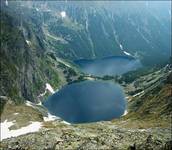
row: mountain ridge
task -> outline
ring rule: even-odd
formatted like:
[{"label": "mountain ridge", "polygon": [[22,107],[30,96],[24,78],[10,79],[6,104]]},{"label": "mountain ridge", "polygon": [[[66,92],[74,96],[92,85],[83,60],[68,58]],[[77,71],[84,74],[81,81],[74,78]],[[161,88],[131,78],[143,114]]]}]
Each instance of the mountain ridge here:
[{"label": "mountain ridge", "polygon": [[[137,149],[162,149],[167,150],[171,148],[171,123],[169,119],[171,114],[171,82],[172,80],[171,65],[168,60],[171,48],[170,15],[168,8],[164,8],[159,5],[150,12],[149,3],[139,2],[144,5],[140,10],[134,6],[130,7],[123,12],[118,9],[108,11],[107,7],[114,8],[108,3],[98,3],[97,1],[95,6],[90,6],[91,2],[86,7],[84,2],[77,4],[71,4],[72,2],[57,2],[59,3],[45,1],[35,2],[31,1],[23,2],[8,1],[1,3],[1,34],[0,38],[1,42],[0,60],[1,66],[0,113],[2,125],[12,125],[7,127],[9,133],[18,132],[22,127],[26,128],[34,122],[38,122],[41,126],[38,132],[12,137],[14,135],[9,135],[0,142],[0,149]],[[41,101],[46,99],[50,95],[62,88],[64,85],[82,81],[84,80],[106,80],[113,83],[118,83],[124,88],[128,105],[128,109],[124,115],[119,119],[115,119],[110,121],[103,121],[90,124],[70,124],[59,118],[51,118],[49,112],[41,105]],[[130,57],[127,53],[141,61],[144,67],[139,70],[127,73],[121,76],[109,76],[99,77],[82,74],[73,62],[78,59],[98,59],[104,57],[110,57],[121,56]],[[162,13],[158,13],[159,8],[167,10]],[[119,2],[121,8],[125,4]],[[154,68],[154,66],[162,66],[158,68]],[[131,10],[128,14],[128,9]],[[145,10],[145,13],[141,13]]]}]

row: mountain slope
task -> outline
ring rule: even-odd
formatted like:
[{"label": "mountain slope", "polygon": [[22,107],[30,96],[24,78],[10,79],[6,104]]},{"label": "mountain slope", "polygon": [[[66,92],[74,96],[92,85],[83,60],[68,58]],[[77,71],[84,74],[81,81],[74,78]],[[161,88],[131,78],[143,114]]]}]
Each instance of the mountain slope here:
[{"label": "mountain slope", "polygon": [[170,47],[169,16],[163,8],[164,16],[152,12],[142,13],[131,12],[127,15],[128,9],[123,12],[119,10],[107,11],[107,7],[103,8],[96,5],[92,8],[89,4],[85,6],[85,2],[78,4],[67,5],[59,3],[47,2],[34,2],[30,1],[20,2],[9,1],[8,6],[3,5],[1,11],[0,20],[1,18],[1,53],[0,57],[1,69],[0,109],[1,123],[4,125],[12,124],[6,127],[9,133],[15,133],[31,124],[38,121],[41,126],[38,132],[25,134],[23,133],[16,137],[11,137],[15,134],[7,135],[12,138],[3,139],[0,143],[0,149],[104,149],[170,149],[171,128],[169,119],[171,111],[171,83],[172,75],[169,69],[165,68],[147,73],[143,75],[140,73],[134,76],[135,71],[125,78],[131,77],[128,81],[123,77],[104,77],[104,79],[110,79],[112,83],[120,78],[125,79],[121,82],[128,96],[129,110],[128,114],[115,121],[110,121],[87,124],[70,124],[65,122],[59,118],[54,119],[50,118],[47,110],[41,106],[40,100],[45,99],[48,95],[67,83],[76,79],[76,82],[87,79],[95,80],[95,77],[85,76],[77,72],[71,62],[76,59],[83,58],[94,58],[112,55],[126,55],[126,52],[130,53],[141,60],[144,65],[153,65],[165,62],[169,56]]},{"label": "mountain slope", "polygon": [[[97,2],[93,7],[89,2],[72,3],[74,2],[53,2],[49,3],[43,2],[38,3],[30,4],[30,7],[38,11],[37,13],[41,14],[44,25],[45,31],[45,35],[48,39],[49,45],[51,49],[54,49],[58,56],[72,60],[82,58],[93,58],[109,56],[116,55],[126,55],[125,51],[130,54],[141,59],[143,64],[148,65],[160,64],[166,61],[169,57],[171,46],[171,31],[170,33],[171,28],[170,7],[166,4],[162,4],[162,8],[161,8],[164,13],[159,13],[158,10],[159,7],[155,8],[153,3],[149,8],[143,1],[143,4],[138,2],[135,7],[129,3],[125,3],[125,5],[121,2],[108,2],[103,5],[101,2]],[[112,7],[116,8],[116,9],[110,9]],[[61,13],[65,14],[63,17]]]},{"label": "mountain slope", "polygon": [[[44,43],[44,35],[42,30],[40,24],[39,20],[33,21],[33,18],[29,16],[22,16],[18,11],[19,7],[15,4],[13,9],[3,6],[1,12],[1,37],[0,35],[1,41],[1,53],[0,57],[1,63],[1,86],[0,95],[9,97],[17,103],[19,103],[25,100],[33,101],[34,102],[38,102],[39,98],[38,96],[45,90],[45,84],[50,83],[53,87],[55,89],[62,85],[66,82],[63,73],[66,67],[60,63],[54,60],[53,54],[47,54],[46,47]],[[61,68],[56,67],[61,64]],[[27,12],[27,10],[24,11]]]},{"label": "mountain slope", "polygon": [[[120,9],[112,10],[107,10],[107,5],[98,5],[99,3],[92,7],[84,2],[76,4],[74,3],[67,3],[60,2],[56,3],[52,2],[48,3],[44,2],[29,2],[25,3],[21,2],[9,2],[8,7],[2,2],[1,17],[1,48],[1,83],[2,87],[0,91],[0,95],[10,97],[15,100],[20,101],[26,100],[35,101],[39,100],[38,96],[45,90],[45,84],[50,83],[56,89],[63,84],[64,84],[65,80],[71,81],[69,75],[72,71],[57,61],[56,56],[70,60],[68,61],[81,58],[91,58],[102,57],[110,55],[126,55],[125,50],[142,60],[142,63],[151,65],[164,62],[169,57],[170,45],[170,39],[169,24],[170,20],[167,7],[165,12],[161,15],[154,13],[155,9],[150,9],[144,5],[138,11],[138,9],[131,11],[134,6],[129,7],[129,11],[127,15],[125,9],[122,12]],[[121,2],[120,8],[124,8],[124,6]],[[146,9],[145,13],[142,13],[145,7]],[[168,23],[165,27],[164,23]]]},{"label": "mountain slope", "polygon": [[160,126],[165,127],[169,127],[171,123],[172,101],[172,95],[171,91],[172,91],[171,81],[172,73],[168,64],[167,66],[160,69],[149,74],[142,76],[141,76],[131,83],[126,86],[125,89],[133,89],[133,92],[132,90],[128,92],[128,114],[121,119],[126,121],[124,122],[120,120],[119,123],[120,124],[125,127],[133,127],[143,128],[158,127]]}]

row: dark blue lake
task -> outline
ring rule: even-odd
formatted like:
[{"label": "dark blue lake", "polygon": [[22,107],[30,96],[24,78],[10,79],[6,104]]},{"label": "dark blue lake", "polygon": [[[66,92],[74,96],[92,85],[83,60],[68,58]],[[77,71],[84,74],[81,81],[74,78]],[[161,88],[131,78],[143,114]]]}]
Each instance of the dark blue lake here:
[{"label": "dark blue lake", "polygon": [[43,103],[44,106],[48,109],[50,113],[59,117],[60,117],[66,121],[72,123],[83,123],[90,122],[103,121],[110,120],[114,118],[119,118],[124,112],[126,108],[126,103],[124,94],[122,89],[119,85],[108,82],[100,81],[83,81],[81,82],[75,83],[68,85],[65,86],[60,90],[51,96],[45,101]]},{"label": "dark blue lake", "polygon": [[126,73],[126,72],[135,70],[141,67],[142,66],[139,60],[129,56],[113,56],[111,57],[107,57],[99,59],[85,59],[75,60],[74,63],[78,65],[81,71],[85,73],[97,76],[114,75],[120,75]]}]

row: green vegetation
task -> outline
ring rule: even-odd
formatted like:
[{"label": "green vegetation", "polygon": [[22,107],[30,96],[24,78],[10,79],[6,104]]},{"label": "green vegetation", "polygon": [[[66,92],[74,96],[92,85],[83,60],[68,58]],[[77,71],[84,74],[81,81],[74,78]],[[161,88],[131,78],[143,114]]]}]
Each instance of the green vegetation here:
[{"label": "green vegetation", "polygon": [[[18,104],[22,103],[25,99],[36,102],[38,100],[38,96],[41,92],[45,90],[45,83],[50,83],[56,90],[60,86],[61,82],[58,70],[53,62],[56,60],[54,55],[48,55],[46,56],[44,44],[43,40],[44,40],[43,34],[41,30],[39,30],[40,26],[35,25],[38,23],[39,19],[33,23],[29,17],[27,21],[32,24],[26,23],[24,20],[21,27],[20,20],[17,19],[17,11],[13,14],[7,13],[9,12],[2,11],[1,16],[1,35],[0,37],[2,50],[1,51],[0,59],[1,63],[1,88],[0,93],[1,95],[9,97]],[[30,42],[30,44],[27,43],[26,40]],[[69,72],[74,74],[72,71]]]},{"label": "green vegetation", "polygon": [[5,105],[7,101],[6,99],[2,98],[0,98],[0,117],[2,113]]},{"label": "green vegetation", "polygon": [[[172,109],[171,104],[172,99],[171,96],[171,91],[172,87],[170,83],[171,82],[170,78],[172,73],[168,72],[168,68],[164,67],[164,68],[146,75],[142,76],[134,81],[134,83],[138,82],[139,83],[136,88],[136,89],[131,92],[129,92],[128,111],[129,113],[125,116],[123,117],[119,120],[114,120],[114,122],[126,128],[141,128],[164,127],[170,127],[171,121],[171,119],[170,121]],[[142,91],[143,93],[136,96],[131,96],[140,92]]]},{"label": "green vegetation", "polygon": [[[165,61],[169,56],[169,30],[167,22],[163,23],[157,22],[156,16],[152,13],[148,14],[148,18],[144,13],[122,15],[109,12],[105,9],[96,9],[74,6],[66,7],[67,17],[63,19],[59,18],[57,10],[61,10],[62,6],[53,5],[51,12],[47,11],[50,6],[47,2],[42,12],[42,7],[38,12],[35,8],[40,3],[43,7],[44,2],[40,2],[34,5],[30,3],[23,3],[24,6],[10,2],[9,6],[2,9],[0,16],[1,35],[0,36],[1,45],[0,58],[1,69],[0,110],[1,122],[6,120],[11,121],[17,121],[9,129],[18,129],[29,124],[32,121],[41,121],[44,127],[38,132],[20,136],[10,139],[6,139],[0,142],[0,149],[84,149],[126,149],[133,146],[136,149],[163,149],[166,141],[170,139],[171,123],[170,117],[172,110],[171,103],[172,99],[171,95],[172,85],[172,73],[168,74],[169,72],[168,68],[162,68],[162,62],[172,62],[172,56],[169,61]],[[43,118],[47,113],[46,109],[33,103],[31,107],[23,103],[27,100],[34,102],[45,99],[51,94],[48,92],[41,98],[37,96],[45,91],[45,84],[49,83],[55,90],[66,84],[88,80],[108,80],[112,82],[118,82],[124,87],[128,101],[128,114],[120,118],[111,121],[83,124],[67,125],[61,120],[43,122]],[[82,74],[77,67],[71,63],[73,60],[83,58],[97,58],[117,55],[124,56],[121,46],[133,55],[137,55],[144,65],[160,64],[155,67],[144,67],[138,70],[129,72],[121,76],[109,76],[99,77]],[[58,60],[57,57],[63,58],[64,62]],[[142,143],[148,147],[140,148]],[[138,32],[134,26],[140,27]],[[66,60],[71,66],[65,65]],[[153,139],[150,138],[150,134],[154,135]],[[147,21],[144,26],[143,19]],[[150,36],[145,32],[150,31]]]},{"label": "green vegetation", "polygon": [[123,75],[122,76],[118,81],[120,83],[124,82],[123,81],[127,83],[129,83],[133,82],[133,81],[141,76],[147,75],[156,71],[161,68],[156,67],[158,68],[147,67],[144,67],[142,68],[141,68],[135,71],[131,71],[127,73],[126,73]]}]

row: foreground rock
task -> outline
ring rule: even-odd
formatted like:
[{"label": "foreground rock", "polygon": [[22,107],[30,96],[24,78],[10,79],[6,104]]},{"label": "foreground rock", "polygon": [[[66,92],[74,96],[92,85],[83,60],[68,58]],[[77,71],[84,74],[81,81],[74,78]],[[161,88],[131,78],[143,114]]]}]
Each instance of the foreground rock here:
[{"label": "foreground rock", "polygon": [[140,144],[136,144],[136,143],[132,146],[129,147],[128,150],[155,150],[153,149],[158,150],[171,150],[172,148],[172,141],[167,141],[164,145],[163,142],[161,140],[157,139],[153,139],[152,135],[149,135],[146,140],[142,143]]},{"label": "foreground rock", "polygon": [[103,122],[86,124],[68,125],[63,123],[65,122],[58,120],[50,122],[43,122],[44,127],[38,132],[25,135],[14,138],[6,139],[1,142],[1,149],[34,149],[38,150],[47,149],[101,149],[147,149],[161,149],[166,147],[166,149],[172,145],[166,142],[170,140],[170,129],[167,128],[165,129],[156,128],[152,129],[130,129],[117,127],[114,123],[110,122]]}]

